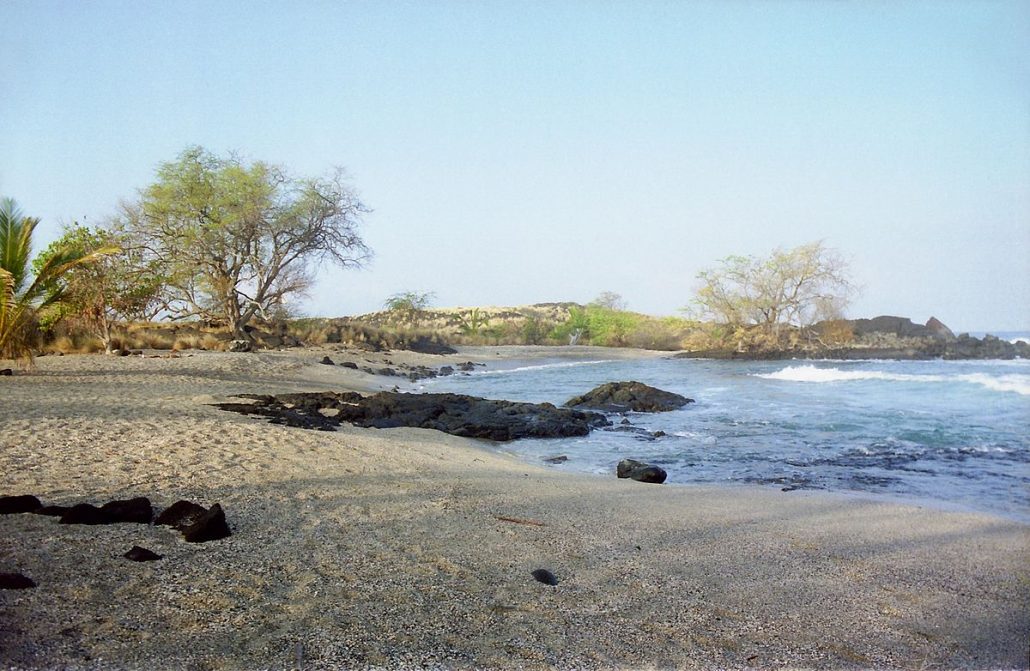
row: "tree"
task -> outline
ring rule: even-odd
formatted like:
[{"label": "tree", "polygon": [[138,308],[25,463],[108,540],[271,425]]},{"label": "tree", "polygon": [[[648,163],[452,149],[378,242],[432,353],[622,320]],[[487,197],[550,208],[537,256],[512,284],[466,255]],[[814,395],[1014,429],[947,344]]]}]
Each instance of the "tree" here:
[{"label": "tree", "polygon": [[50,257],[64,249],[76,249],[87,255],[101,248],[118,248],[118,253],[105,256],[93,263],[74,267],[54,283],[49,290],[63,292],[64,299],[52,308],[52,317],[71,317],[79,319],[92,333],[101,339],[107,352],[112,352],[112,328],[118,321],[151,320],[160,308],[164,280],[159,263],[133,242],[126,233],[102,228],[90,228],[76,224],[65,229],[61,238],[50,245],[33,263],[34,268],[42,267]]},{"label": "tree", "polygon": [[167,279],[166,308],[173,319],[195,317],[227,324],[237,338],[249,339],[246,327],[255,316],[267,316],[310,287],[314,268],[326,260],[344,268],[359,267],[372,255],[357,231],[363,214],[369,212],[344,180],[344,172],[338,169],[327,178],[301,179],[289,175],[283,168],[260,162],[247,165],[237,157],[220,158],[197,146],[186,149],[176,161],[160,165],[156,182],[143,190],[137,202],[126,205],[119,221],[163,266]]},{"label": "tree", "polygon": [[839,254],[817,241],[786,251],[777,249],[767,258],[731,256],[722,260],[719,267],[702,271],[697,276],[700,282],[695,301],[702,314],[731,325],[760,325],[778,337],[780,327],[785,325],[808,326],[818,320],[839,317],[847,305],[853,292],[846,263]]},{"label": "tree", "polygon": [[39,222],[38,218],[24,216],[11,198],[0,200],[0,358],[20,358],[31,362],[32,347],[38,337],[37,323],[40,312],[60,302],[65,296],[60,289],[54,289],[61,277],[73,269],[95,261],[105,255],[115,252],[112,248],[100,247],[89,253],[70,247],[58,247],[32,271],[30,261],[33,233]]},{"label": "tree", "polygon": [[427,308],[431,306],[432,302],[435,298],[435,294],[431,292],[406,291],[391,296],[384,302],[384,306],[397,321],[404,322],[417,326]]},{"label": "tree", "polygon": [[589,304],[595,306],[614,311],[625,311],[627,307],[627,303],[620,294],[609,291],[604,291]]}]

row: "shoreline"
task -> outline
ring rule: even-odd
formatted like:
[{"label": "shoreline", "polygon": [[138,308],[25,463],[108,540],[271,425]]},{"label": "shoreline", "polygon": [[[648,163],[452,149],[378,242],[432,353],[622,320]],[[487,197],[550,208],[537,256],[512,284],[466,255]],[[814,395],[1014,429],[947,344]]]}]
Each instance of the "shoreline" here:
[{"label": "shoreline", "polygon": [[[34,374],[0,380],[0,494],[36,494],[50,504],[146,495],[161,509],[181,497],[224,506],[233,537],[192,545],[165,528],[131,524],[84,528],[33,515],[0,515],[0,571],[23,571],[40,585],[34,590],[0,592],[0,665],[15,668],[159,668],[198,665],[208,668],[522,668],[587,666],[597,668],[901,668],[925,663],[954,668],[1018,668],[1025,663],[1030,592],[1030,526],[1002,518],[805,491],[786,494],[757,487],[696,485],[668,488],[556,470],[492,451],[475,442],[421,429],[342,429],[331,434],[273,426],[206,406],[231,394],[322,390],[331,385],[367,392],[389,387],[395,380],[316,363],[322,355],[345,356],[334,348],[298,352],[198,355],[179,359],[47,356]],[[449,356],[348,352],[349,358],[435,366],[488,356],[464,348]],[[161,562],[134,565],[119,556],[136,543],[166,556]],[[528,574],[545,567],[560,579],[557,587],[542,586]],[[527,351],[485,347],[506,362]],[[551,355],[534,349],[531,360]]]}]

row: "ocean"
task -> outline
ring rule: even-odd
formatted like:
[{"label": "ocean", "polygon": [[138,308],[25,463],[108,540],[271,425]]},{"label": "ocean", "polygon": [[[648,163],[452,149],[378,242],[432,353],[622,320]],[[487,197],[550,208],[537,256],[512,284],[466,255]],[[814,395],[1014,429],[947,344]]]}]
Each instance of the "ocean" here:
[{"label": "ocean", "polygon": [[560,404],[605,382],[634,380],[693,398],[697,402],[667,414],[628,413],[631,425],[667,435],[654,439],[629,432],[596,430],[584,438],[522,440],[495,446],[530,462],[564,454],[568,460],[551,468],[613,476],[617,461],[630,457],[666,468],[669,485],[698,483],[751,484],[788,490],[805,489],[861,494],[950,509],[980,511],[1030,523],[1030,361],[881,361],[726,361],[664,358],[636,360],[571,361],[559,359],[496,363],[470,374],[423,381],[423,391],[461,393],[490,398]]}]

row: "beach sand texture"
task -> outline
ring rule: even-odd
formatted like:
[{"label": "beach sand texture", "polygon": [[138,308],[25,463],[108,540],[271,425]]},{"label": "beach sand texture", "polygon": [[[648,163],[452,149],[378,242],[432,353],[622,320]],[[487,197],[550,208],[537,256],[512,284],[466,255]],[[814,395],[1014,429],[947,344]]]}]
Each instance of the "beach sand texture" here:
[{"label": "beach sand texture", "polygon": [[[223,506],[234,535],[224,540],[192,545],[168,527],[59,525],[51,516],[0,515],[0,572],[23,572],[39,585],[34,590],[0,590],[0,667],[105,669],[568,668],[1026,668],[1030,636],[1030,527],[1008,520],[820,493],[739,487],[663,486],[552,471],[491,451],[479,443],[426,430],[341,428],[337,433],[290,429],[209,407],[233,394],[389,388],[397,381],[317,363],[323,354],[366,364],[363,352],[306,351],[247,354],[199,353],[179,358],[75,356],[41,358],[32,373],[0,378],[0,494],[35,494],[49,505],[148,496],[159,510],[182,498]],[[455,357],[403,356],[432,365],[486,358],[487,351],[465,350]],[[134,544],[164,555],[159,562],[133,563],[121,557]],[[550,570],[561,582],[552,588],[530,576],[538,567]]]}]

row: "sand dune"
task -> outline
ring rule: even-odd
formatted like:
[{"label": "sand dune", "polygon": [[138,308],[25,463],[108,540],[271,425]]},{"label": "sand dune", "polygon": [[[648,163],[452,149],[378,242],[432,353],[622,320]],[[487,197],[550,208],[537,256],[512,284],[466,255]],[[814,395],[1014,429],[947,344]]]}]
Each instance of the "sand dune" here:
[{"label": "sand dune", "polygon": [[[43,357],[33,373],[0,379],[0,494],[35,494],[48,503],[65,504],[146,495],[160,508],[182,498],[224,506],[234,535],[221,541],[190,545],[170,529],[126,524],[97,527],[60,525],[52,518],[27,514],[0,516],[0,572],[20,571],[38,582],[33,590],[0,591],[0,666],[16,668],[246,669],[269,668],[1013,668],[1025,668],[1030,637],[1030,527],[1005,520],[822,494],[736,487],[657,486],[556,472],[500,455],[475,442],[424,430],[342,430],[331,433],[284,428],[209,407],[238,393],[390,388],[398,381],[316,363],[326,351],[244,354],[199,353],[178,359],[92,356]],[[392,353],[392,362],[439,364],[554,355],[535,349],[470,349],[448,358]],[[120,557],[135,544],[165,555],[160,562],[137,564]],[[382,363],[388,356],[332,351],[335,360]],[[561,580],[555,589],[535,581],[529,572],[546,567]]]}]

